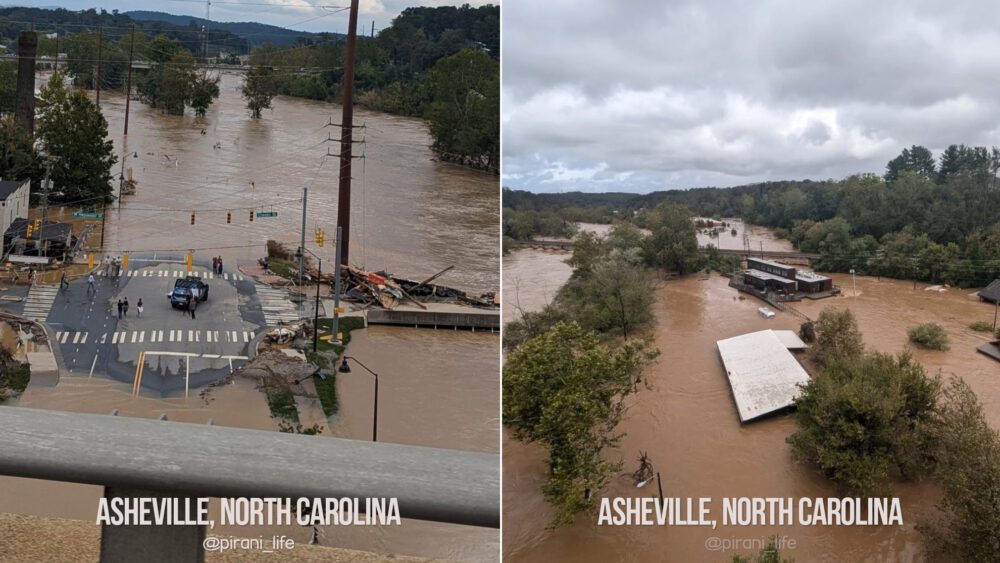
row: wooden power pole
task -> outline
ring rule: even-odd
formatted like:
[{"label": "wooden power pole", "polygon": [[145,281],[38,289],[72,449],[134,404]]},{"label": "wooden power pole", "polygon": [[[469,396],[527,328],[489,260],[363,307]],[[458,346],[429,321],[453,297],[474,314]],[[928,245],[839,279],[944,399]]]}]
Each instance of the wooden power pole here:
[{"label": "wooden power pole", "polygon": [[337,225],[342,234],[343,241],[338,241],[341,247],[341,265],[349,265],[350,237],[351,181],[352,147],[353,139],[353,96],[355,56],[357,37],[357,23],[359,7],[359,0],[351,0],[348,32],[344,70],[343,105],[340,156],[340,164]]}]

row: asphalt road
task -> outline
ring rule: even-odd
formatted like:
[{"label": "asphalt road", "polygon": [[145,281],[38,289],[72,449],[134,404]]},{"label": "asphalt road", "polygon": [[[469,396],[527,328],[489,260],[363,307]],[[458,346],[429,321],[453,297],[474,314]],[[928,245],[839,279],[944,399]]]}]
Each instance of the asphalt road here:
[{"label": "asphalt road", "polygon": [[[223,378],[246,361],[250,343],[265,327],[265,314],[255,283],[237,272],[226,271],[220,276],[210,272],[211,264],[197,264],[193,271],[209,284],[209,299],[197,307],[195,319],[171,307],[167,297],[177,278],[186,275],[184,261],[163,258],[151,259],[132,257],[127,271],[120,277],[97,275],[92,290],[85,278],[74,280],[67,289],[50,286],[33,287],[22,307],[22,314],[44,319],[51,329],[62,368],[76,374],[104,374],[129,383],[133,382],[140,353],[146,352],[141,385],[146,392],[163,393],[184,389],[186,377],[192,389]],[[118,319],[116,302],[127,297],[131,306],[124,318]],[[295,311],[295,305],[287,301],[276,305]],[[136,308],[140,298],[145,305],[140,319]],[[264,300],[271,307],[275,306],[273,293]]]}]

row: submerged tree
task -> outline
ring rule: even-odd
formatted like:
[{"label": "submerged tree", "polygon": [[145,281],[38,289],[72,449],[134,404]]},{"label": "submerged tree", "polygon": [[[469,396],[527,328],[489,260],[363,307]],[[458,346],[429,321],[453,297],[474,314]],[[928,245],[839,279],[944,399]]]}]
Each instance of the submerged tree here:
[{"label": "submerged tree", "polygon": [[247,73],[242,90],[242,95],[246,100],[248,109],[252,118],[259,119],[264,109],[271,109],[271,102],[275,92],[276,85],[272,75],[272,70],[270,66],[260,65],[255,65]]},{"label": "submerged tree", "polygon": [[196,79],[191,89],[190,106],[194,109],[197,116],[204,117],[213,100],[219,97],[220,93],[219,86],[220,77],[210,77],[204,73],[202,76]]},{"label": "submerged tree", "polygon": [[885,493],[890,472],[897,471],[905,478],[915,477],[933,468],[933,432],[936,421],[936,405],[940,390],[940,379],[926,375],[922,366],[906,352],[895,357],[877,352],[857,357],[833,356],[806,386],[796,400],[798,428],[788,439],[796,456],[814,465],[829,478],[845,486],[853,493],[869,496]]},{"label": "submerged tree", "polygon": [[1000,449],[1000,435],[987,421],[981,404],[967,383],[956,377],[943,389],[941,405],[941,424],[937,430],[938,477],[943,489],[942,498],[938,506],[942,513],[937,522],[930,526],[922,527],[930,551],[946,553],[962,561],[1000,561]]},{"label": "submerged tree", "polygon": [[543,487],[544,497],[556,507],[556,513],[550,525],[555,526],[571,522],[578,513],[591,510],[595,507],[593,494],[603,488],[622,467],[622,461],[608,461],[603,454],[607,447],[615,447],[622,435],[615,430],[625,413],[624,399],[635,390],[641,370],[656,354],[644,341],[631,340],[610,350],[599,344],[596,335],[573,323],[568,324],[559,322],[550,330],[528,341],[509,356],[503,371],[503,419],[516,439],[526,442],[541,442],[548,450],[549,476]]},{"label": "submerged tree", "polygon": [[864,351],[863,339],[853,313],[848,309],[838,311],[828,307],[823,310],[813,326],[817,343],[813,352],[818,362],[825,363],[840,359],[855,359],[861,357]]}]

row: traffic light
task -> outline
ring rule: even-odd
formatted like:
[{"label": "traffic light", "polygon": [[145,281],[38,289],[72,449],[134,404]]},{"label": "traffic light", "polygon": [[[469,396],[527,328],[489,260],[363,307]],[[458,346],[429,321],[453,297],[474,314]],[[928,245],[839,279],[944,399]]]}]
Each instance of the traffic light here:
[{"label": "traffic light", "polygon": [[41,219],[35,219],[34,222],[34,230],[38,232],[40,232],[41,223]]},{"label": "traffic light", "polygon": [[122,257],[122,270],[124,270],[128,268],[129,258],[128,254],[129,253],[125,252]]},{"label": "traffic light", "polygon": [[89,253],[87,259],[88,268],[93,268],[94,266],[94,255],[93,253]]},{"label": "traffic light", "polygon": [[232,220],[232,213],[229,211],[227,211],[227,216],[226,221],[227,219],[227,224],[230,224]]},{"label": "traffic light", "polygon": [[254,218],[254,211],[252,208],[249,212],[249,221],[252,222],[253,222]]},{"label": "traffic light", "polygon": [[323,230],[319,228],[317,238],[317,242],[319,247],[323,247],[325,242],[325,234]]},{"label": "traffic light", "polygon": [[194,225],[195,223],[195,214],[196,213],[192,212],[190,221],[191,225]]},{"label": "traffic light", "polygon": [[193,252],[189,252],[186,256],[186,268],[188,273],[192,272],[193,268]]},{"label": "traffic light", "polygon": [[33,227],[32,223],[29,222],[26,229],[26,238],[30,239],[31,238],[32,238],[33,231]]}]

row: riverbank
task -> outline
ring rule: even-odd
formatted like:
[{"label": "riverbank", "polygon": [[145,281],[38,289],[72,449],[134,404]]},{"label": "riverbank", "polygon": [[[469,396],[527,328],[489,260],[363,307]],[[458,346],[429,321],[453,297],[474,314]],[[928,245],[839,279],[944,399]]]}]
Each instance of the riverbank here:
[{"label": "riverbank", "polygon": [[[664,283],[657,289],[655,343],[663,355],[643,376],[652,388],[635,395],[629,403],[629,415],[619,428],[626,435],[615,454],[625,460],[624,473],[600,494],[607,497],[639,495],[627,474],[636,468],[639,451],[645,451],[662,478],[665,495],[673,497],[710,497],[717,500],[723,497],[838,497],[842,494],[812,468],[795,462],[784,439],[796,429],[794,418],[787,415],[741,426],[715,346],[717,340],[767,328],[797,330],[802,320],[786,312],[769,321],[756,314],[761,303],[754,299],[740,300],[725,278],[714,274],[708,279],[693,276]],[[533,445],[520,444],[504,437],[504,555],[509,561],[546,561],[564,557],[582,561],[611,561],[627,550],[636,560],[657,559],[670,552],[672,560],[724,560],[753,550],[710,551],[706,547],[713,537],[762,538],[776,534],[795,540],[797,546],[781,553],[797,560],[859,560],[920,561],[923,557],[922,537],[915,527],[934,516],[938,494],[934,487],[919,483],[893,483],[893,492],[903,503],[903,527],[735,527],[718,529],[691,527],[643,528],[596,526],[596,518],[579,518],[575,524],[552,532],[544,530],[551,514],[538,489],[545,478],[544,451]],[[973,320],[992,320],[993,305],[980,303],[965,290],[925,291],[926,285],[896,280],[857,277],[857,297],[851,290],[850,276],[833,275],[836,284],[846,289],[843,297],[796,304],[796,308],[814,319],[824,307],[850,308],[857,318],[868,348],[895,353],[908,348],[907,329],[923,322],[938,322],[948,331],[953,346],[946,352],[914,350],[915,357],[932,373],[962,376],[979,396],[994,428],[1000,426],[1000,391],[995,387],[996,363],[974,349],[988,337],[967,327]]]}]

